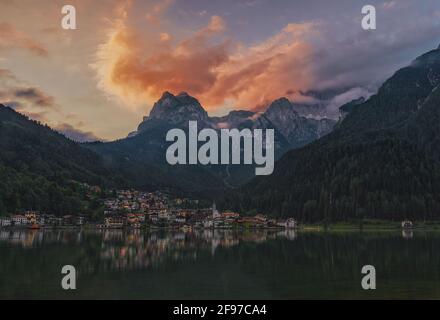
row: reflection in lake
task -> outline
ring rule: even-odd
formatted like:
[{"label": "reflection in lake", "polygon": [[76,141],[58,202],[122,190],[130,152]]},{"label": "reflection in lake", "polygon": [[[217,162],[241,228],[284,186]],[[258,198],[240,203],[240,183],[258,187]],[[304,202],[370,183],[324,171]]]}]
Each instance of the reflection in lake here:
[{"label": "reflection in lake", "polygon": [[[298,233],[293,230],[251,230],[247,231],[225,230],[198,230],[187,232],[147,232],[140,230],[0,230],[0,298],[137,298],[148,299],[185,298],[189,299],[212,298],[226,299],[243,298],[253,299],[336,298],[440,298],[439,280],[440,276],[439,235],[414,232],[410,230],[399,232],[364,233],[356,232],[334,233]],[[78,272],[78,290],[68,292],[61,290],[61,267],[68,264],[75,266]],[[360,286],[362,265],[374,264],[378,275],[376,291],[363,291]]]},{"label": "reflection in lake", "polygon": [[413,230],[409,229],[403,229],[402,232],[402,237],[405,239],[412,239],[414,235]]}]

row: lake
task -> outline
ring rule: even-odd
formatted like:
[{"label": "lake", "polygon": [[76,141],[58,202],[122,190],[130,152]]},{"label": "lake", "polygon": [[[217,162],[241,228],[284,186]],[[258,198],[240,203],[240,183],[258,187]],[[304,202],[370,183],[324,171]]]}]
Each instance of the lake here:
[{"label": "lake", "polygon": [[[255,230],[245,231],[223,230],[204,230],[188,232],[153,232],[137,230],[0,230],[0,299],[7,299],[167,299],[385,299],[425,299],[440,298],[440,233],[419,231],[335,232],[310,232]],[[74,265],[78,274],[76,290],[65,291],[61,287],[61,270],[64,265]],[[377,289],[365,291],[361,286],[362,275],[361,270],[364,265],[374,265],[377,275]]]}]

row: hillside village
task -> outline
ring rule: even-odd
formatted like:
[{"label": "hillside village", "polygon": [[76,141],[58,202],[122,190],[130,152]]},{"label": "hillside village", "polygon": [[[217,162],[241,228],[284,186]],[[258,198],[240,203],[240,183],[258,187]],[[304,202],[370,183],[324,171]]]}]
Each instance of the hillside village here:
[{"label": "hillside village", "polygon": [[203,228],[232,228],[236,227],[253,228],[295,228],[299,225],[294,219],[280,220],[270,219],[261,213],[254,216],[242,216],[238,213],[229,211],[221,212],[217,209],[215,203],[211,207],[201,208],[199,200],[183,198],[173,198],[163,192],[145,192],[134,190],[118,190],[113,192],[113,196],[103,200],[104,210],[103,218],[98,221],[91,221],[87,216],[70,214],[62,216],[51,215],[35,211],[26,211],[5,217],[0,217],[0,228],[28,228],[32,229],[66,227],[91,227],[101,229],[144,228],[163,228],[180,229]]}]

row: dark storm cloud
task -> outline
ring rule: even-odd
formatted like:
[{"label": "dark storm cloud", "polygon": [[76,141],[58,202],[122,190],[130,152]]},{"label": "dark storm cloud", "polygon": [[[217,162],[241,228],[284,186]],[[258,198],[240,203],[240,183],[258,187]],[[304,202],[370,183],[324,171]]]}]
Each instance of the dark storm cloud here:
[{"label": "dark storm cloud", "polygon": [[54,98],[46,94],[42,91],[36,88],[28,87],[30,88],[21,88],[16,90],[13,93],[14,96],[19,99],[23,99],[29,102],[30,103],[40,107],[47,107],[51,108],[55,106],[54,99]]},{"label": "dark storm cloud", "polygon": [[26,83],[17,78],[10,70],[4,69],[0,69],[0,102],[7,103],[12,107],[21,112],[36,108],[39,109],[48,109],[57,110],[58,108],[53,97],[42,90]]},{"label": "dark storm cloud", "polygon": [[[44,123],[50,122],[50,112],[55,112],[60,113],[59,108],[55,102],[54,98],[38,88],[30,86],[17,78],[10,70],[4,69],[0,69],[0,103],[10,107],[34,120]],[[100,140],[93,132],[81,130],[67,123],[63,123],[53,127],[54,129],[65,135],[67,137],[74,141],[83,142],[95,141]],[[82,125],[82,123],[78,123],[78,127]]]}]

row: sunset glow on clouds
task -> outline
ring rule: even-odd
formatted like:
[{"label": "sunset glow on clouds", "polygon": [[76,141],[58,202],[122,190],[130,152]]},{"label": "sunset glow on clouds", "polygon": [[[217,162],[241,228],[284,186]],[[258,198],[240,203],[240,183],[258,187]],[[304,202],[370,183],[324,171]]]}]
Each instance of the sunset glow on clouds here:
[{"label": "sunset glow on clouds", "polygon": [[334,1],[330,7],[328,0],[229,0],[217,1],[195,0],[72,0],[68,2],[77,8],[78,30],[65,31],[60,28],[62,0],[0,0],[0,103],[7,103],[17,110],[70,134],[77,130],[77,137],[97,137],[109,140],[119,138],[134,130],[165,90],[176,94],[184,90],[199,99],[203,106],[213,115],[223,115],[232,109],[253,109],[264,110],[271,101],[284,96],[296,102],[316,102],[306,91],[335,89],[342,93],[327,103],[329,117],[338,117],[338,106],[361,95],[367,96],[373,93],[381,82],[416,56],[440,44],[440,3],[436,0],[424,0],[423,6],[412,0],[371,0],[378,10],[378,31],[366,32],[360,28],[361,10],[364,1],[342,0]]},{"label": "sunset glow on clouds", "polygon": [[120,15],[109,32],[108,39],[98,50],[95,67],[99,75],[100,87],[108,93],[118,97],[132,106],[138,106],[146,102],[152,105],[165,91],[178,92],[185,91],[197,97],[208,110],[213,110],[224,105],[228,101],[232,101],[235,106],[242,108],[252,108],[288,94],[295,97],[293,93],[309,89],[312,83],[312,78],[308,70],[312,49],[305,38],[315,32],[313,24],[288,24],[276,35],[248,48],[231,37],[225,37],[224,33],[227,28],[226,22],[219,16],[211,16],[208,24],[190,35],[171,44],[168,40],[173,36],[161,33],[159,37],[153,35],[148,38],[126,25],[128,7],[119,10]]},{"label": "sunset glow on clouds", "polygon": [[[353,97],[353,92],[371,93],[371,88],[393,72],[397,67],[396,61],[389,63],[400,51],[411,47],[410,43],[419,45],[435,38],[435,34],[440,31],[438,22],[434,21],[434,15],[413,18],[410,22],[388,33],[365,34],[361,29],[351,33],[346,26],[352,19],[330,21],[320,19],[297,22],[289,22],[281,26],[270,35],[252,44],[246,43],[237,38],[226,19],[219,15],[206,16],[206,11],[199,15],[210,21],[180,38],[164,27],[168,21],[166,16],[176,2],[169,0],[154,6],[147,19],[157,33],[137,29],[128,24],[133,14],[133,2],[125,2],[108,33],[107,39],[99,48],[94,66],[98,73],[99,87],[112,97],[124,102],[128,108],[136,109],[146,103],[152,105],[166,90],[177,94],[183,90],[198,98],[211,113],[232,108],[255,109],[264,109],[272,100],[285,96],[297,102],[307,102],[311,99],[303,92],[347,87],[347,92],[330,104],[331,116],[337,116],[337,108],[332,103]],[[396,17],[388,21],[394,25],[402,13],[408,14],[408,2],[402,0],[398,5],[393,1],[380,2],[386,13],[395,11]],[[410,31],[419,27],[427,32],[424,36]]]}]

